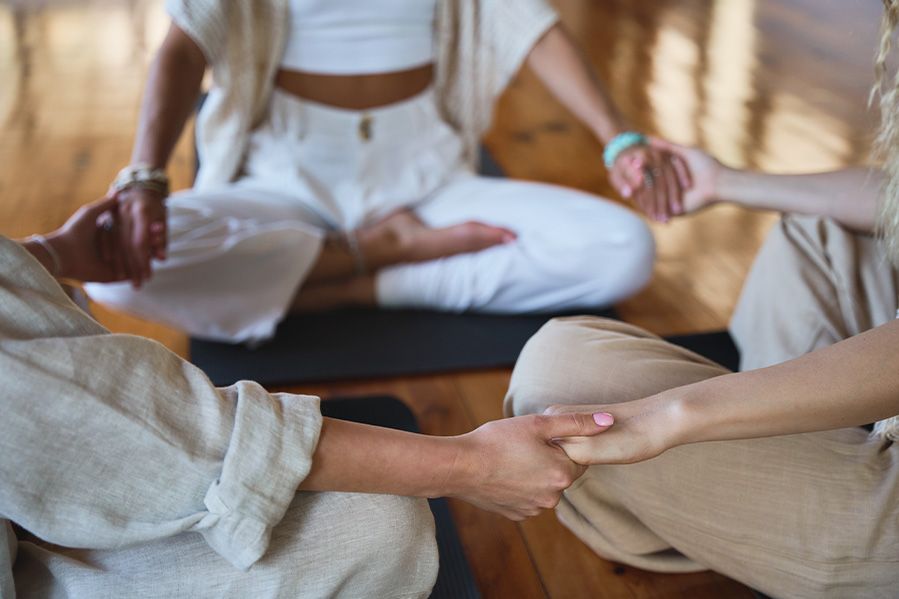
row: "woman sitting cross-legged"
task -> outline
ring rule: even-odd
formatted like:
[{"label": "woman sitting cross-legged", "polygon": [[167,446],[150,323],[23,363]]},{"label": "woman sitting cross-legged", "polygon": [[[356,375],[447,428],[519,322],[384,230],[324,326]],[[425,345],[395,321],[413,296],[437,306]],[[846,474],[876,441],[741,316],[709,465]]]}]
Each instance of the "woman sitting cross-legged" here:
[{"label": "woman sitting cross-legged", "polygon": [[[495,100],[525,62],[606,148],[596,167],[604,160],[619,191],[644,205],[677,206],[688,174],[671,154],[648,145],[622,119],[546,0],[224,0],[168,0],[172,25],[151,69],[132,158],[115,183],[122,209],[121,252],[132,284],[88,285],[88,293],[98,302],[172,325],[196,336],[237,342],[266,340],[286,314],[353,304],[506,313],[604,307],[634,294],[650,280],[654,258],[653,236],[635,213],[608,200],[561,186],[476,176],[479,138],[489,126]],[[168,186],[164,171],[177,139],[193,111],[207,69],[215,81],[196,121],[201,165],[193,189],[166,198]]]},{"label": "woman sitting cross-legged", "polygon": [[[465,435],[435,438],[321,417],[318,397],[268,392],[253,381],[215,389],[201,371],[151,340],[108,332],[68,299],[53,276],[104,281],[117,279],[107,258],[117,242],[97,221],[116,215],[116,199],[107,199],[81,209],[63,228],[48,237],[36,236],[18,243],[0,236],[0,499],[0,595],[4,597],[425,597],[438,572],[433,520],[424,497],[453,496],[517,520],[556,504],[561,491],[583,471],[551,441],[558,437],[598,433],[606,429],[589,416],[530,417],[489,423]],[[31,534],[19,539],[10,521]]]},{"label": "woman sitting cross-legged", "polygon": [[[720,201],[790,213],[771,231],[749,275],[730,328],[742,356],[739,374],[631,325],[589,317],[550,321],[526,346],[515,369],[505,407],[509,414],[609,412],[616,422],[602,437],[560,441],[573,460],[591,467],[565,494],[557,510],[560,519],[600,556],[650,570],[681,573],[711,568],[776,597],[896,597],[899,591],[899,321],[897,315],[899,248],[899,107],[889,93],[882,104],[886,161],[885,173],[860,169],[801,176],[773,176],[727,169],[701,151],[662,144],[688,161],[695,185],[685,196],[686,212]],[[880,225],[882,241],[872,235]],[[899,16],[899,3],[889,14]]]}]

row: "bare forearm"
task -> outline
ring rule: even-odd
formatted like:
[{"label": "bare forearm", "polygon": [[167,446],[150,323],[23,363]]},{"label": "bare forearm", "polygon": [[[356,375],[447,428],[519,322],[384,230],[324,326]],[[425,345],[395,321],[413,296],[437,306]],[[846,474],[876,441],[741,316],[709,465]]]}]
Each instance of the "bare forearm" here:
[{"label": "bare forearm", "polygon": [[773,175],[723,168],[718,175],[716,200],[736,203],[750,208],[774,210],[793,213],[818,215],[831,218],[852,229],[863,232],[870,232],[874,229],[878,198],[884,175],[878,170],[855,168],[827,173],[800,175]]},{"label": "bare forearm", "polygon": [[300,486],[302,490],[382,493],[424,497],[452,495],[455,491],[458,442],[456,437],[433,437],[332,419],[324,418],[319,444],[314,455],[312,470]]},{"label": "bare forearm", "polygon": [[382,493],[424,497],[449,496],[461,499],[516,520],[535,514],[541,509],[555,506],[562,492],[583,472],[583,468],[571,462],[555,442],[558,438],[599,434],[612,424],[589,414],[555,416],[528,416],[489,422],[466,434],[450,437],[432,437],[335,420],[325,418],[310,473],[300,486],[304,490]]},{"label": "bare forearm", "polygon": [[537,43],[529,55],[527,61],[528,65],[559,101],[576,116],[603,142],[607,142],[626,129],[625,122],[613,104],[606,89],[569,35],[561,24],[557,24]]},{"label": "bare forearm", "polygon": [[164,168],[188,119],[195,109],[206,67],[205,59],[197,46],[182,32],[173,25],[151,67],[141,109],[132,159],[132,163],[141,163]]},{"label": "bare forearm", "polygon": [[661,394],[649,400],[667,400],[665,396],[674,397],[676,428],[681,431],[677,444],[702,441],[762,437],[832,429],[869,423],[899,414],[899,321],[894,321],[835,345],[773,367],[723,376]]}]

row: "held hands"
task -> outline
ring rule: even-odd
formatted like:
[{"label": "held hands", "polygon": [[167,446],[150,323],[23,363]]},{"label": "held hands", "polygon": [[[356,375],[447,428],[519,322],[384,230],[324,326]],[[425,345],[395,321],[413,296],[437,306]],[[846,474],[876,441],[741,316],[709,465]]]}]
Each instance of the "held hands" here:
[{"label": "held hands", "polygon": [[601,436],[569,436],[555,441],[574,462],[586,466],[597,464],[625,464],[648,460],[681,443],[686,422],[678,398],[663,394],[639,400],[609,405],[561,405],[548,407],[544,415],[553,416],[607,412],[614,416],[614,426]]},{"label": "held hands", "polygon": [[117,218],[114,227],[119,248],[116,259],[121,261],[134,287],[138,288],[152,276],[151,259],[164,260],[166,256],[167,238],[165,197],[156,190],[137,186],[124,189],[117,193],[118,205]]},{"label": "held hands", "polygon": [[590,439],[609,428],[613,422],[607,416],[582,413],[526,416],[490,422],[469,433],[458,437],[462,447],[457,462],[463,474],[461,486],[451,494],[483,509],[495,512],[516,521],[535,515],[541,510],[555,507],[564,491],[584,472],[585,467],[571,461],[560,448],[561,438]]},{"label": "held hands", "polygon": [[150,257],[164,259],[166,241],[165,208],[160,195],[150,189],[130,188],[117,194],[112,191],[103,198],[82,207],[72,215],[62,227],[46,237],[61,258],[59,277],[88,282],[112,282],[131,280],[136,288],[150,277]]},{"label": "held hands", "polygon": [[620,153],[610,172],[610,178],[617,191],[624,197],[633,200],[637,206],[653,219],[662,222],[668,222],[672,217],[693,213],[717,201],[716,194],[717,180],[722,167],[720,163],[702,150],[678,145],[656,138],[650,138],[649,145],[634,146]]},{"label": "held hands", "polygon": [[117,244],[114,238],[112,225],[115,221],[118,208],[117,199],[113,196],[108,196],[82,207],[74,213],[60,229],[46,237],[58,255],[60,260],[58,276],[82,281],[109,282],[119,281],[128,278],[126,269],[121,260],[121,253],[117,251]]}]

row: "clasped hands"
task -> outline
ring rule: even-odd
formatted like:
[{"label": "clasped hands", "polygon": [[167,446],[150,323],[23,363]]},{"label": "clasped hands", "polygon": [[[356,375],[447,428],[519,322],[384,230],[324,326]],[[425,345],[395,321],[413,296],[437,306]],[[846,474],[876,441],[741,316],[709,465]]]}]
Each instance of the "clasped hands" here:
[{"label": "clasped hands", "polygon": [[692,429],[680,391],[671,390],[650,397],[611,405],[552,405],[541,415],[522,416],[490,422],[460,437],[463,447],[458,460],[466,483],[450,494],[517,521],[535,515],[541,510],[555,507],[564,491],[592,465],[633,463],[653,458],[671,448],[691,441]]},{"label": "clasped hands", "polygon": [[674,217],[691,213],[713,203],[715,181],[720,164],[701,150],[681,146],[656,138],[649,138],[649,145],[635,145],[621,152],[609,172],[610,181],[621,196],[634,202],[636,206],[654,220],[666,223]]},{"label": "clasped hands", "polygon": [[166,238],[165,207],[162,197],[153,197],[154,192],[135,188],[116,193],[111,191],[104,197],[81,207],[60,228],[46,236],[60,259],[58,277],[87,282],[113,282],[129,280],[137,287],[150,277],[150,257],[161,259],[165,257]]}]

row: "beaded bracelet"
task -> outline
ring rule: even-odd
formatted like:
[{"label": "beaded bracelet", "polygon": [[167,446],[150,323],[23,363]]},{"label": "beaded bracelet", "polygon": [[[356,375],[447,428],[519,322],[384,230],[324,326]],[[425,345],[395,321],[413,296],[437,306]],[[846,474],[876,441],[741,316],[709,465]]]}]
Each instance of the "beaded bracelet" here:
[{"label": "beaded bracelet", "polygon": [[645,135],[635,132],[624,132],[614,137],[605,147],[603,154],[603,158],[606,168],[611,169],[622,152],[634,146],[642,145],[640,146],[648,145],[648,139]]}]

